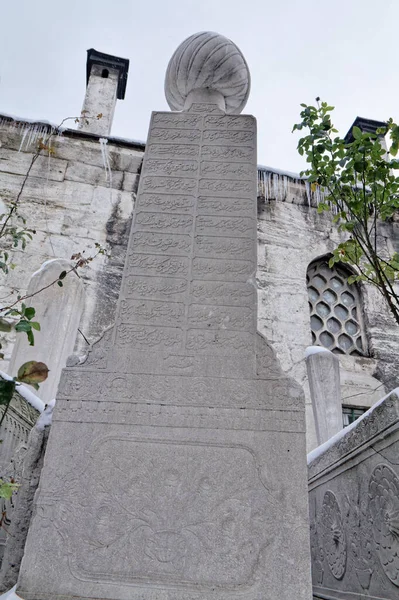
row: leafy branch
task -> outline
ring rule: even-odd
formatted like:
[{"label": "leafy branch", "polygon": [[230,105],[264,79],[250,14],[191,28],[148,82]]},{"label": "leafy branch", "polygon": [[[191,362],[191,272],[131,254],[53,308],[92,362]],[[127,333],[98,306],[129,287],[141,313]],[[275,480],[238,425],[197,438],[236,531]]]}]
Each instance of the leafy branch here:
[{"label": "leafy branch", "polygon": [[[353,266],[356,273],[348,278],[348,283],[363,281],[375,286],[385,299],[395,320],[399,325],[399,297],[394,286],[399,279],[399,254],[395,252],[391,255],[381,249],[378,232],[379,222],[391,220],[399,206],[399,161],[395,158],[399,148],[399,126],[390,119],[386,122],[385,126],[374,133],[364,132],[355,125],[352,130],[353,139],[349,142],[340,137],[331,120],[331,114],[334,108],[316,98],[316,106],[302,104],[301,122],[294,125],[293,130],[306,130],[308,134],[298,140],[298,153],[306,158],[309,167],[300,174],[306,176],[312,190],[320,189],[325,199],[318,205],[318,212],[333,210],[333,224],[338,225],[338,230],[346,234],[347,239],[336,247],[330,260],[330,267],[339,262]],[[388,134],[391,141],[390,155],[387,151],[384,139]]]}]

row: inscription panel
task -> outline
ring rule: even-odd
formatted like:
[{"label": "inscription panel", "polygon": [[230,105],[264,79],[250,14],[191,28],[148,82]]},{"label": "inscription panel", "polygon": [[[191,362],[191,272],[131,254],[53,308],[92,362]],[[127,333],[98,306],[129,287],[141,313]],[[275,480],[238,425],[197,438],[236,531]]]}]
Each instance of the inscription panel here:
[{"label": "inscription panel", "polygon": [[254,336],[248,333],[244,333],[226,330],[216,330],[218,331],[190,329],[188,332],[186,346],[187,350],[200,354],[227,355],[251,353],[254,351]]},{"label": "inscription panel", "polygon": [[126,276],[124,279],[123,288],[126,298],[147,298],[159,300],[183,300],[188,287],[188,281],[181,279],[159,278],[131,276]]},{"label": "inscription panel", "polygon": [[185,255],[190,251],[191,245],[191,237],[188,235],[169,235],[161,233],[153,233],[135,232],[132,238],[132,245],[135,252],[144,253],[155,253],[173,255]]},{"label": "inscription panel", "polygon": [[157,427],[190,427],[210,429],[222,429],[260,431],[303,432],[305,426],[303,413],[284,410],[260,410],[244,408],[236,409],[232,408],[218,409],[203,406],[199,408],[179,406],[170,406],[155,404],[130,404],[121,402],[103,403],[88,401],[70,401],[60,400],[57,409],[57,420],[65,422],[88,422],[92,421],[108,423],[121,423]]},{"label": "inscription panel", "polygon": [[209,305],[205,306],[199,305],[191,305],[189,311],[189,323],[191,326],[205,328],[222,328],[236,330],[254,331],[255,327],[253,312],[251,308],[243,309],[241,306],[236,308],[232,307]]},{"label": "inscription panel", "polygon": [[242,131],[228,130],[224,131],[218,130],[205,130],[203,133],[203,139],[205,144],[209,144],[224,145],[222,144],[234,145],[251,144],[253,141],[253,135],[254,135],[252,131]]},{"label": "inscription panel", "polygon": [[160,127],[169,127],[174,129],[177,128],[179,129],[184,128],[191,129],[200,128],[202,125],[202,118],[201,116],[185,113],[178,114],[174,113],[156,113],[153,117],[153,126]]},{"label": "inscription panel", "polygon": [[138,323],[165,325],[163,324],[172,324],[177,325],[183,322],[185,314],[185,307],[183,303],[167,302],[160,302],[145,300],[130,300],[126,299],[121,301],[120,310],[120,319],[125,322]]},{"label": "inscription panel", "polygon": [[198,279],[216,279],[228,281],[246,281],[252,274],[254,270],[254,263],[249,261],[237,260],[223,260],[199,258],[194,258],[192,270],[194,277]]},{"label": "inscription panel", "polygon": [[256,170],[250,163],[220,162],[201,161],[201,176],[210,177],[232,179],[241,179],[252,180],[256,174]]},{"label": "inscription panel", "polygon": [[225,257],[237,257],[243,259],[250,259],[254,257],[254,250],[252,240],[248,238],[225,238],[205,236],[197,236],[195,239],[195,256],[213,256],[218,258]]},{"label": "inscription panel", "polygon": [[235,197],[239,197],[247,195],[250,197],[253,195],[254,185],[251,181],[241,181],[221,180],[201,179],[199,183],[199,191],[201,195],[210,196],[214,195],[218,196],[220,195],[225,196],[227,193]]},{"label": "inscription panel", "polygon": [[166,275],[172,277],[176,276],[177,277],[186,276],[188,273],[188,259],[177,257],[165,257],[156,255],[136,254],[132,253],[128,258],[127,265],[127,271],[128,275],[134,273],[148,275]]},{"label": "inscription panel", "polygon": [[231,216],[244,216],[248,217],[248,215],[256,214],[256,202],[247,198],[221,198],[203,197],[199,196],[197,206],[197,211],[199,215],[203,214],[208,215],[219,215],[224,214]]},{"label": "inscription panel", "polygon": [[170,128],[172,129],[162,128],[152,128],[150,135],[151,141],[168,142],[190,143],[197,142],[201,141],[201,130],[186,129],[178,129]]},{"label": "inscription panel", "polygon": [[137,209],[142,210],[157,211],[171,213],[177,212],[178,213],[192,213],[194,206],[194,197],[187,195],[175,195],[157,194],[143,193],[138,195],[137,205]]},{"label": "inscription panel", "polygon": [[[152,403],[164,405],[230,407],[290,411],[298,411],[303,415],[303,398],[298,389],[290,387],[286,379],[272,377],[269,384],[259,380],[221,378],[217,377],[188,377],[173,375],[149,375],[144,373],[130,374],[82,370],[76,369],[68,369],[68,376],[61,378],[59,389],[59,398],[86,402],[91,400],[100,404],[109,404],[109,400],[122,403]],[[273,393],[265,395],[270,385]],[[172,350],[168,356],[176,357]],[[54,416],[57,418],[58,408]]]},{"label": "inscription panel", "polygon": [[213,233],[213,235],[238,235],[251,238],[251,242],[256,228],[256,223],[253,219],[236,217],[199,216],[196,220],[196,233]]},{"label": "inscription panel", "polygon": [[181,157],[188,158],[196,158],[199,154],[199,145],[187,144],[159,144],[153,143],[148,145],[147,144],[146,153],[148,149],[148,156],[155,157],[160,157],[177,158]]},{"label": "inscription panel", "polygon": [[198,161],[177,160],[169,159],[170,160],[165,160],[149,158],[146,162],[146,172],[149,174],[155,174],[159,175],[162,174],[170,176],[170,175],[181,176],[194,176],[198,171]]},{"label": "inscription panel", "polygon": [[210,160],[210,159],[217,160],[242,161],[248,161],[252,160],[254,152],[254,148],[250,146],[240,147],[232,147],[229,145],[214,146],[208,145],[203,145],[201,150],[202,158]]},{"label": "inscription panel", "polygon": [[191,289],[191,294],[195,302],[206,304],[213,304],[224,301],[224,305],[231,305],[253,307],[256,301],[256,290],[252,285],[243,283],[236,283],[212,281],[193,281]]},{"label": "inscription panel", "polygon": [[230,115],[224,115],[220,116],[208,116],[204,118],[204,127],[207,129],[216,129],[243,130],[250,131],[254,136],[256,129],[256,122],[254,118],[250,116],[236,115],[238,116]]},{"label": "inscription panel", "polygon": [[143,350],[147,349],[162,350],[166,350],[171,349],[175,350],[181,347],[182,341],[182,330],[178,328],[162,327],[154,327],[134,325],[123,323],[117,327],[116,345],[121,348],[130,348]]},{"label": "inscription panel", "polygon": [[197,183],[195,179],[184,178],[168,177],[145,176],[142,180],[142,190],[146,191],[165,192],[187,192],[189,193],[194,191],[197,187]]},{"label": "inscription panel", "polygon": [[157,212],[138,212],[135,221],[135,230],[156,231],[161,231],[167,233],[191,233],[193,222],[191,215],[173,215]]}]

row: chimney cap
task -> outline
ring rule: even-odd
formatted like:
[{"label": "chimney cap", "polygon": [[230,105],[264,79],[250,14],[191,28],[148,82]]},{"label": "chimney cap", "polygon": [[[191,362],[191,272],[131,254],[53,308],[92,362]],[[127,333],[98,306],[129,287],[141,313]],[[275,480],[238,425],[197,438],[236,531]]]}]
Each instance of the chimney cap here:
[{"label": "chimney cap", "polygon": [[92,48],[87,50],[87,76],[86,85],[88,84],[91,71],[93,65],[99,65],[111,69],[116,69],[119,73],[119,78],[117,90],[117,99],[124,99],[125,95],[128,74],[129,66],[129,59],[126,59],[103,53]]},{"label": "chimney cap", "polygon": [[386,122],[369,119],[357,116],[355,120],[348,131],[344,139],[345,143],[352,143],[354,140],[353,131],[353,127],[355,126],[360,128],[362,132],[367,133],[376,133],[376,130],[380,128],[386,128],[387,124]]}]

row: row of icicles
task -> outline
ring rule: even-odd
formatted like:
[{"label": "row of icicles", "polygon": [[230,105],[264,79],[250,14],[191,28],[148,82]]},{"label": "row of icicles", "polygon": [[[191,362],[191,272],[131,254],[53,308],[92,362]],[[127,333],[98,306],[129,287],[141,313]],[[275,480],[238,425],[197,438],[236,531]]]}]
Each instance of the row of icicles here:
[{"label": "row of icicles", "polygon": [[311,184],[305,178],[297,177],[293,174],[286,174],[282,172],[276,172],[271,169],[260,168],[258,171],[258,197],[263,198],[267,201],[273,200],[282,201],[289,201],[289,185],[290,183],[303,188],[303,196],[308,206],[317,207],[320,203],[325,201],[325,194],[323,190],[320,186],[316,186],[314,190],[311,188]]},{"label": "row of icicles", "polygon": [[[313,192],[309,183],[303,178],[297,177],[293,174],[286,174],[262,168],[258,169],[258,196],[268,201],[272,200],[285,201],[289,200],[289,184],[292,183],[303,187],[303,194],[309,206],[318,206],[319,203],[324,201],[324,195],[323,191],[318,185]],[[32,147],[37,148],[38,141],[46,139],[49,135],[53,134],[58,137],[62,136],[62,129],[50,124],[22,122],[5,117],[0,117],[0,127],[5,126],[19,132],[21,136],[19,151],[29,151]],[[108,185],[112,188],[112,171],[110,165],[107,143],[107,138],[99,138],[102,159]]]},{"label": "row of icicles", "polygon": [[[44,141],[50,137],[57,136],[57,138],[61,138],[64,129],[51,124],[41,123],[32,123],[19,121],[9,117],[0,117],[0,127],[5,127],[18,132],[22,138],[17,152],[37,150],[39,142]],[[99,138],[102,159],[108,185],[112,188],[112,174],[109,157],[107,143],[107,138]]]}]

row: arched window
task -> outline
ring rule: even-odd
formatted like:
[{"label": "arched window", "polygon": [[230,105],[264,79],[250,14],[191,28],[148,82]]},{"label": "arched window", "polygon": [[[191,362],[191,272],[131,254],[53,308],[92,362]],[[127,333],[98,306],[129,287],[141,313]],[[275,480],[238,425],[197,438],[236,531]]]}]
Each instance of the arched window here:
[{"label": "arched window", "polygon": [[367,343],[364,332],[360,294],[356,284],[348,285],[347,280],[352,273],[344,267],[335,265],[332,270],[328,265],[328,257],[324,257],[313,262],[309,266],[307,274],[307,283],[313,344],[323,346],[338,354],[367,355]]},{"label": "arched window", "polygon": [[107,69],[103,69],[102,72],[101,77],[104,78],[108,78],[109,76],[109,70]]}]

